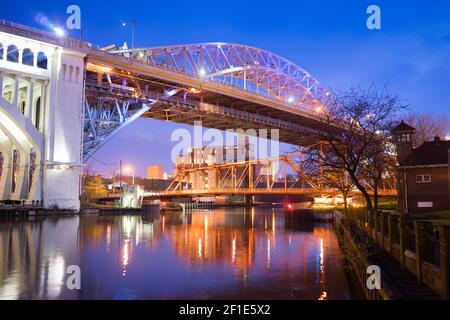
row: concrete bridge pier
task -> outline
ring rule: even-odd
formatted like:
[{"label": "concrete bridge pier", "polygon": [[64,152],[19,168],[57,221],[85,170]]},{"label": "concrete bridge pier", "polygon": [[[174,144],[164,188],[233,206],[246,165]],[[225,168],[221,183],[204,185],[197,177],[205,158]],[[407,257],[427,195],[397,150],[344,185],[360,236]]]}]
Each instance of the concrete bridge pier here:
[{"label": "concrete bridge pier", "polygon": [[41,203],[46,208],[57,208],[78,211],[80,207],[80,189],[81,163],[83,93],[84,55],[78,52],[27,37],[3,32],[0,27],[0,200],[18,200],[30,203]]}]

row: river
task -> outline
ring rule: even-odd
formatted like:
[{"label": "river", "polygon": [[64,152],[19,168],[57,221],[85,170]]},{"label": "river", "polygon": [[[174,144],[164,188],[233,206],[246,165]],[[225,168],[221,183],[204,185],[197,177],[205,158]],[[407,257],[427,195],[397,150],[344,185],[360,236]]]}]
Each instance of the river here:
[{"label": "river", "polygon": [[[0,221],[0,299],[312,299],[351,299],[350,292],[341,260],[341,254],[336,237],[330,225],[326,223],[303,223],[281,210],[268,208],[235,208],[231,209],[199,210],[190,213],[172,212],[165,215],[133,216],[109,216],[87,215],[34,217]],[[67,283],[77,284],[77,266],[80,272],[80,289],[70,287]]]}]

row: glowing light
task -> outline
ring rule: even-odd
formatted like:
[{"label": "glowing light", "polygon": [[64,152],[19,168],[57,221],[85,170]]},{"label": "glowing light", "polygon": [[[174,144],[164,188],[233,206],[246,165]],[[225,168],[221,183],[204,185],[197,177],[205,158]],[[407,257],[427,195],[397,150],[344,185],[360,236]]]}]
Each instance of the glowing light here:
[{"label": "glowing light", "polygon": [[288,100],[287,99],[288,103],[293,103],[295,100],[295,98],[291,96],[287,98],[289,99]]},{"label": "glowing light", "polygon": [[196,88],[190,88],[188,91],[191,93],[197,94],[201,93],[201,90]]},{"label": "glowing light", "polygon": [[315,111],[318,113],[322,112],[322,110],[323,110],[321,106],[317,106],[319,107],[316,107]]},{"label": "glowing light", "polygon": [[318,300],[326,300],[327,294],[326,292],[322,292],[321,295]]},{"label": "glowing light", "polygon": [[170,97],[176,94],[177,92],[178,94],[179,89],[175,89],[177,88],[170,90],[165,90],[164,93],[167,97]]},{"label": "glowing light", "polygon": [[123,169],[127,172],[132,172],[133,170],[134,169],[130,166],[128,166]]},{"label": "glowing light", "polygon": [[206,70],[203,68],[202,67],[199,71],[199,75],[201,76],[205,76],[206,74]]},{"label": "glowing light", "polygon": [[65,35],[65,31],[60,27],[54,27],[53,30],[55,34],[59,37],[64,37]]},{"label": "glowing light", "polygon": [[86,69],[90,71],[105,73],[109,73],[114,69],[111,67],[103,66],[91,63],[92,62],[88,62],[86,65]]}]

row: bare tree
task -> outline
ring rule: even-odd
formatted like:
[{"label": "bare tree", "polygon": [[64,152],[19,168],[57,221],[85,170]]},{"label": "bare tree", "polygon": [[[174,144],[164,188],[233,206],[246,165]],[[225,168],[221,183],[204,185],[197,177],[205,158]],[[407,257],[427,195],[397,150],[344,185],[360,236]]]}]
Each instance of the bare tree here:
[{"label": "bare tree", "polygon": [[[365,199],[368,210],[372,211],[377,209],[378,203],[378,189],[383,176],[393,163],[390,148],[390,130],[398,123],[399,115],[406,107],[400,103],[399,97],[390,95],[385,89],[379,90],[373,87],[367,89],[356,88],[337,96],[328,104],[327,109],[321,111],[324,124],[322,128],[313,133],[317,141],[321,141],[320,148],[308,148],[309,159],[313,159],[317,165],[327,169],[342,171],[346,173],[354,185],[362,194]],[[375,198],[372,204],[371,192]]]},{"label": "bare tree", "polygon": [[432,140],[435,136],[444,137],[450,133],[450,120],[447,115],[441,115],[430,113],[425,113],[419,114],[409,113],[406,118],[405,121],[416,129],[416,134],[413,141],[414,145],[418,146],[427,141]]},{"label": "bare tree", "polygon": [[341,194],[343,198],[344,204],[344,208],[347,209],[348,207],[348,199],[351,192],[355,186],[352,180],[348,177],[347,173],[343,170],[327,170],[322,172],[319,181],[328,187],[338,190]]}]

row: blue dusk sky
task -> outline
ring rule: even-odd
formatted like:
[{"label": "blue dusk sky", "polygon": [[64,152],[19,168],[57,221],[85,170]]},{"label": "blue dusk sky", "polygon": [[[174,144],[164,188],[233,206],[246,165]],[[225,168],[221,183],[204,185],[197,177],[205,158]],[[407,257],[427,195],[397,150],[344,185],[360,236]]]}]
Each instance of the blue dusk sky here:
[{"label": "blue dusk sky", "polygon": [[[121,21],[136,19],[136,34],[135,47],[142,47],[205,42],[230,42],[250,45],[271,51],[287,58],[304,68],[322,83],[336,91],[345,90],[353,86],[388,85],[390,93],[397,94],[408,102],[413,112],[430,112],[449,115],[450,99],[450,0],[417,1],[391,0],[387,1],[371,0],[260,1],[193,1],[117,1],[113,0],[79,1],[37,1],[23,0],[19,2],[11,1],[1,1],[0,18],[40,28],[46,28],[37,23],[36,16],[44,13],[54,24],[65,25],[67,5],[76,4],[80,6],[82,15],[83,38],[95,45],[131,43],[131,30],[121,27]],[[120,159],[136,168],[136,174],[144,175],[146,164],[160,164],[167,172],[172,172],[171,149],[176,143],[170,141],[172,131],[183,126],[178,124],[139,119],[116,136],[94,155],[87,164],[89,169],[104,174],[110,173],[112,167],[101,163],[117,163]],[[381,8],[381,30],[369,30],[366,26],[366,8],[374,3]],[[281,150],[289,150],[291,146],[283,145]],[[79,37],[75,31],[72,36]]]}]

